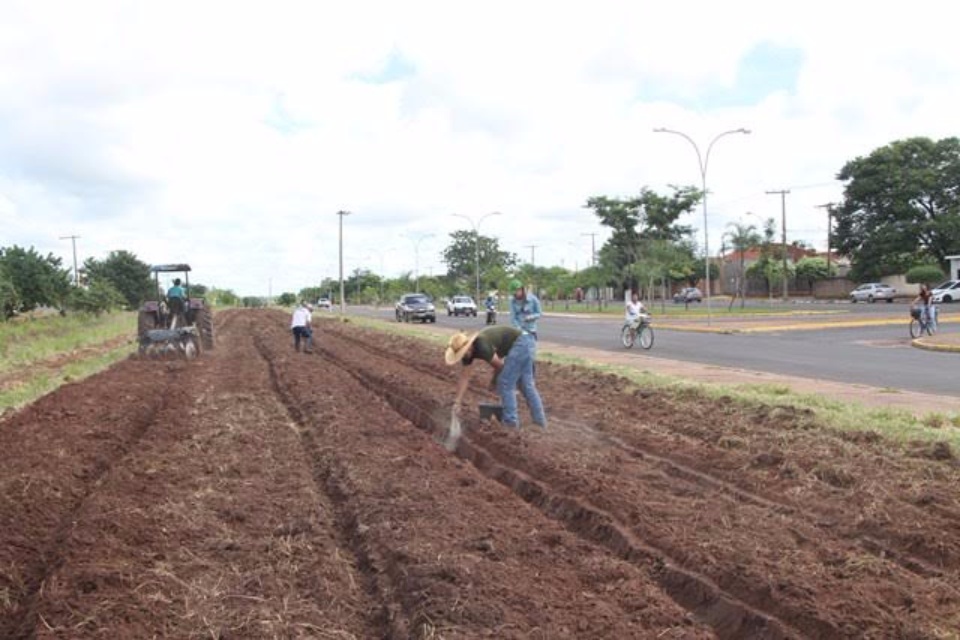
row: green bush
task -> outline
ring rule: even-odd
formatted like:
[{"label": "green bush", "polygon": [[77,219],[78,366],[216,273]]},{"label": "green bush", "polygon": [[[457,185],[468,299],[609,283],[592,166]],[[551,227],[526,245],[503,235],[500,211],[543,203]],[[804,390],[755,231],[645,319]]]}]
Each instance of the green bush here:
[{"label": "green bush", "polygon": [[126,303],[125,297],[110,281],[103,279],[96,279],[91,282],[88,288],[73,288],[68,298],[68,307],[71,312],[89,313],[99,316],[100,314],[122,308]]},{"label": "green bush", "polygon": [[935,265],[927,264],[915,266],[907,271],[906,276],[906,282],[913,284],[923,284],[932,285],[940,282],[946,277],[941,269]]}]

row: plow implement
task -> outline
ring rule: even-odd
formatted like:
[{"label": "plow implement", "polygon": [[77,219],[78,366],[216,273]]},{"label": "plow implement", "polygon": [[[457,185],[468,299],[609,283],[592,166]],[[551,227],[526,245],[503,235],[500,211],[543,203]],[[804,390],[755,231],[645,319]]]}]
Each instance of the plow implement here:
[{"label": "plow implement", "polygon": [[195,327],[180,327],[171,329],[152,329],[141,334],[139,342],[139,355],[146,357],[180,357],[191,359],[197,356],[201,351],[201,346],[199,333]]}]

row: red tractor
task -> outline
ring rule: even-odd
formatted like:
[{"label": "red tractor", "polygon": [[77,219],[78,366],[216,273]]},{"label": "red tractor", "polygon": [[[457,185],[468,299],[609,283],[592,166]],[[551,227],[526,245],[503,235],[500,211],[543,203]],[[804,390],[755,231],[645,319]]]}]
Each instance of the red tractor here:
[{"label": "red tractor", "polygon": [[[191,267],[186,264],[153,265],[150,270],[154,277],[157,299],[144,302],[138,314],[138,331],[139,351],[140,355],[155,356],[167,354],[192,358],[207,350],[214,349],[214,334],[212,312],[202,297],[192,297],[190,293],[189,274]],[[175,278],[173,286],[164,291],[159,280],[161,274],[183,274],[183,287],[180,278]]]}]

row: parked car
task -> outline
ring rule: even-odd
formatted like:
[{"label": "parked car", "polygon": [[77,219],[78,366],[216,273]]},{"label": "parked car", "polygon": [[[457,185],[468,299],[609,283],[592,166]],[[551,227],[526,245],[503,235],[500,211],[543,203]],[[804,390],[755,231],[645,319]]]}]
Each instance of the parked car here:
[{"label": "parked car", "polygon": [[477,306],[473,298],[469,296],[458,295],[447,301],[447,312],[449,316],[477,316]]},{"label": "parked car", "polygon": [[702,293],[697,287],[687,287],[674,294],[673,299],[674,303],[679,303],[702,302]]},{"label": "parked car", "polygon": [[894,288],[888,285],[881,283],[866,283],[860,285],[850,293],[850,301],[853,303],[864,301],[872,303],[878,300],[885,300],[889,303],[893,302],[896,292]]},{"label": "parked car", "polygon": [[396,322],[410,322],[417,320],[424,323],[429,322],[436,323],[436,314],[435,307],[431,299],[428,295],[421,293],[409,293],[403,295],[397,303],[395,308]]},{"label": "parked car", "polygon": [[938,285],[931,290],[932,298],[933,302],[940,303],[949,303],[960,300],[960,280],[949,280]]},{"label": "parked car", "polygon": [[332,309],[332,304],[330,299],[326,297],[323,297],[318,300],[317,305],[317,309],[328,309],[326,310]]}]

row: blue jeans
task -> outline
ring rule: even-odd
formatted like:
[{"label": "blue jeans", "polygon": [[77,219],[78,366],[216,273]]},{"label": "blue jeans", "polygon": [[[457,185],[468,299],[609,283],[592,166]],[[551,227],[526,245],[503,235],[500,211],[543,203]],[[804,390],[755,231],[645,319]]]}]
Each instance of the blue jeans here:
[{"label": "blue jeans", "polygon": [[299,326],[292,329],[295,350],[300,351],[300,345],[301,339],[304,340],[307,349],[312,349],[313,345],[312,334],[311,328],[306,326]]},{"label": "blue jeans", "polygon": [[536,352],[536,340],[534,336],[525,333],[516,339],[505,360],[504,365],[498,377],[497,388],[503,407],[503,425],[516,428],[519,424],[516,390],[518,385],[525,398],[535,423],[543,427],[547,425],[543,404],[535,385],[534,374],[534,364]]}]

